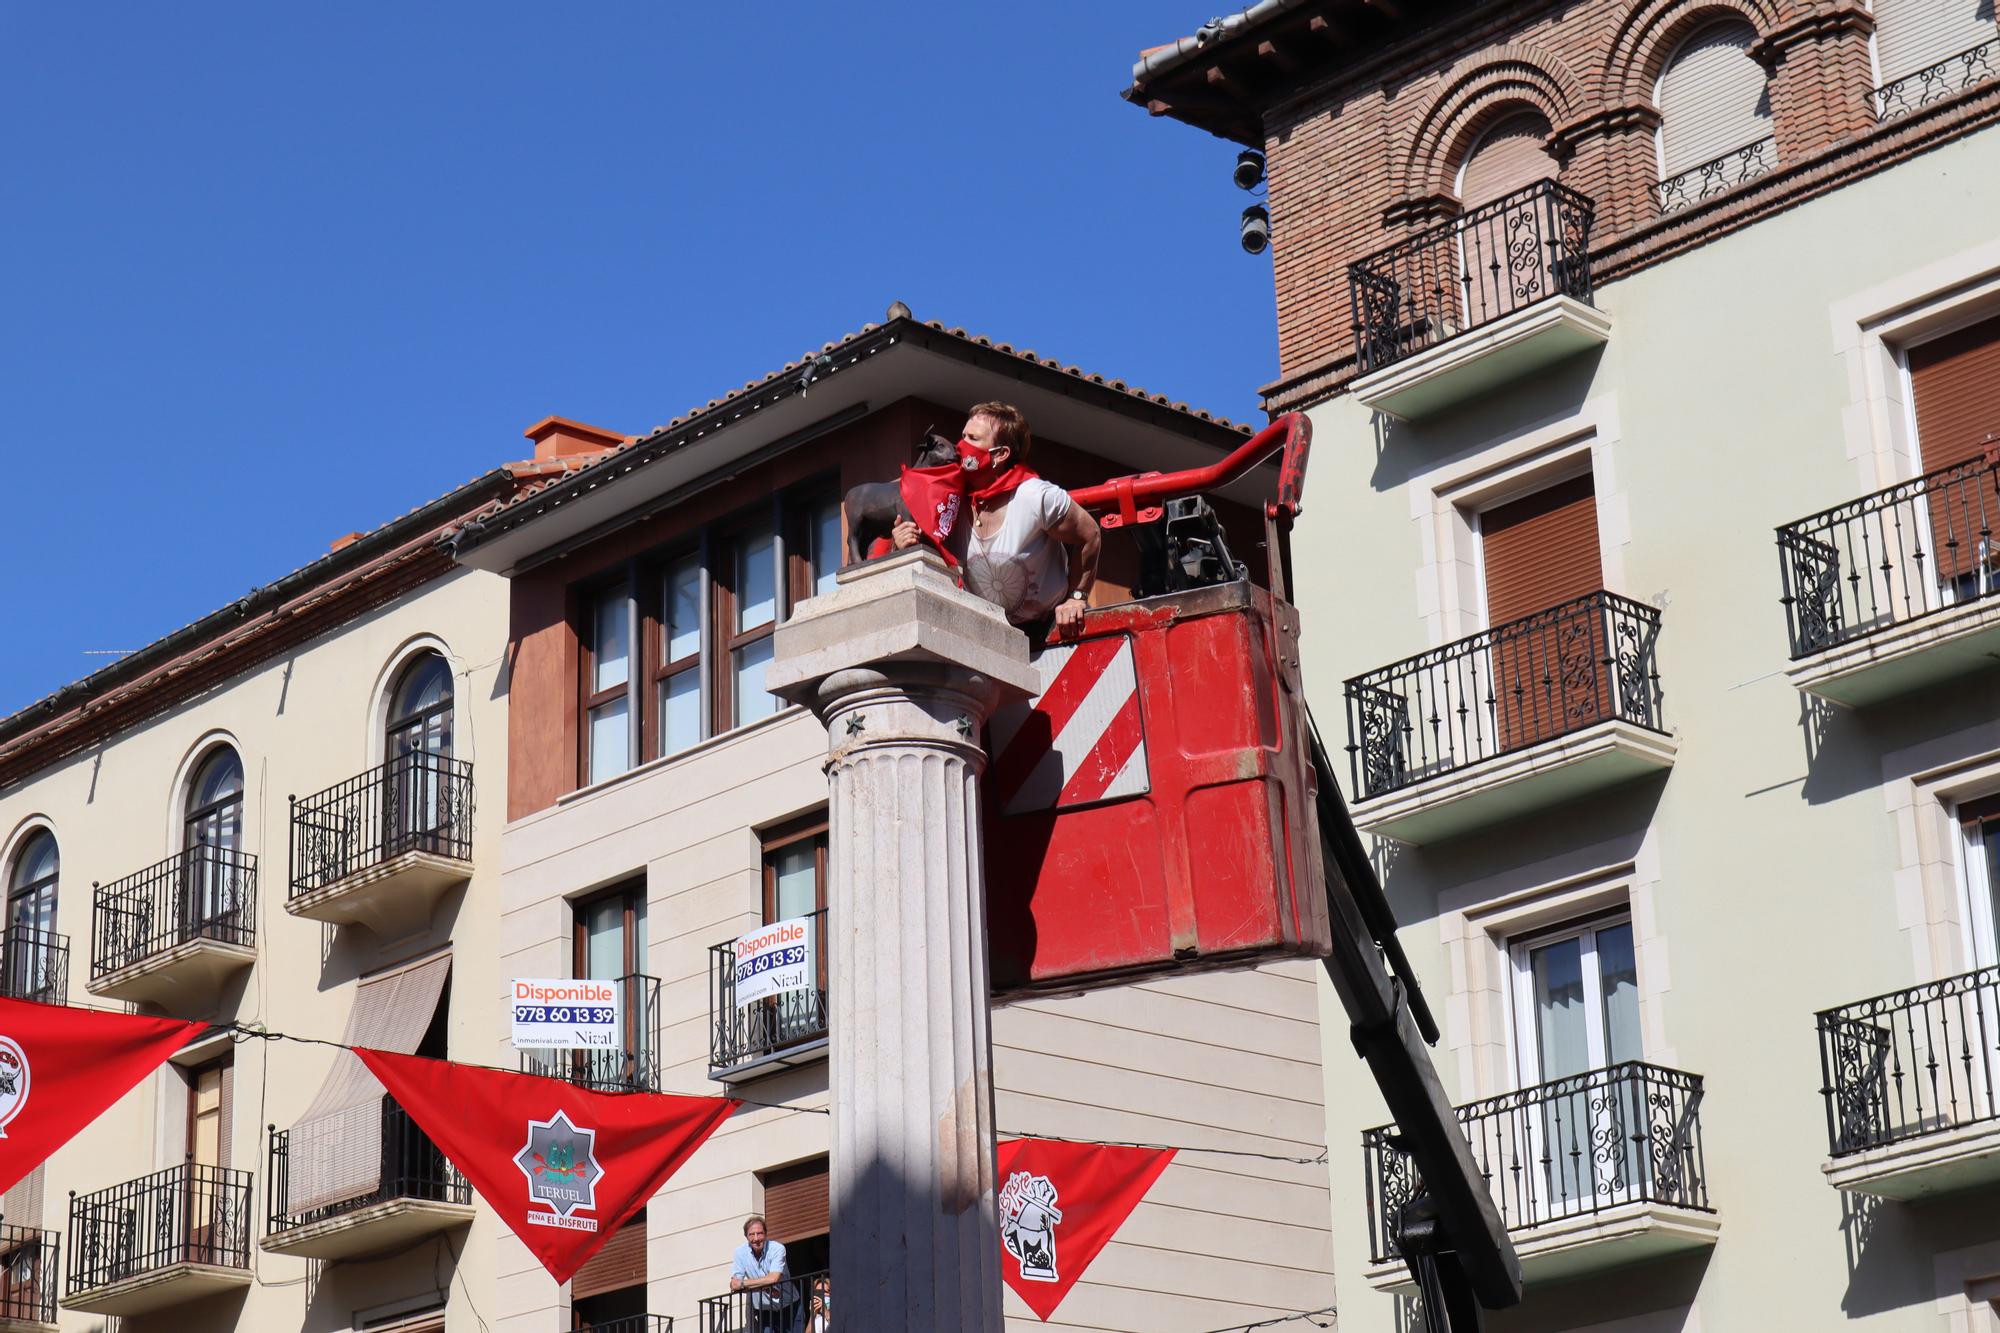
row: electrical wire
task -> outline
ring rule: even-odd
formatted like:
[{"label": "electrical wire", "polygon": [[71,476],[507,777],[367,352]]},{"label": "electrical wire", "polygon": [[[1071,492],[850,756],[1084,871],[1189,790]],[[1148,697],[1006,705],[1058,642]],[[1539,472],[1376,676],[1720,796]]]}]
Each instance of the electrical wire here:
[{"label": "electrical wire", "polygon": [[[1313,1326],[1319,1328],[1335,1328],[1336,1307],[1330,1305],[1316,1310],[1300,1312],[1245,1324],[1207,1331],[1207,1333],[1247,1333],[1251,1330],[1262,1329],[1303,1320],[1311,1321]],[[1326,1322],[1320,1322],[1323,1316]]]}]

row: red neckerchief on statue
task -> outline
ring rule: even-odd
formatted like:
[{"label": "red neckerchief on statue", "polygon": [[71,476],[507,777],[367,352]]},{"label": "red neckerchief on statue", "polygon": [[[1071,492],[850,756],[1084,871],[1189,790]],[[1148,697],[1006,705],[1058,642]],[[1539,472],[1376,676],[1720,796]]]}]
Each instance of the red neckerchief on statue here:
[{"label": "red neckerchief on statue", "polygon": [[959,564],[951,551],[951,537],[964,511],[968,472],[960,463],[952,463],[938,466],[918,468],[903,465],[899,486],[902,502],[926,540],[953,569]]}]

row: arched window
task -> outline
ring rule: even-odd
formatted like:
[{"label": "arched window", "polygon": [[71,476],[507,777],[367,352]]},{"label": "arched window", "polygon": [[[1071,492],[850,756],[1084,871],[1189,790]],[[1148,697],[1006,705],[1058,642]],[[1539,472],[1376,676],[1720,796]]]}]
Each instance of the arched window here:
[{"label": "arched window", "polygon": [[20,848],[7,879],[8,894],[4,953],[0,955],[0,994],[61,1004],[64,997],[60,972],[68,954],[58,953],[55,934],[59,865],[57,840],[45,829],[30,834]]},{"label": "arched window", "polygon": [[1457,191],[1464,211],[1468,213],[1540,180],[1557,177],[1560,168],[1546,147],[1551,126],[1539,112],[1525,111],[1508,116],[1488,129],[1467,153],[1458,173]]},{"label": "arched window", "polygon": [[1768,171],[1776,163],[1772,145],[1772,119],[1766,71],[1748,54],[1757,34],[1749,23],[1738,20],[1725,20],[1700,28],[1680,44],[1664,67],[1656,88],[1656,104],[1660,112],[1659,149],[1662,209],[1666,211],[1714,194]]},{"label": "arched window", "polygon": [[188,791],[184,811],[184,854],[180,910],[181,925],[188,938],[203,936],[227,938],[242,924],[239,918],[245,899],[244,872],[249,859],[241,851],[244,780],[242,764],[233,749],[225,745],[214,748],[200,763]]},{"label": "arched window", "polygon": [[387,724],[384,827],[385,850],[391,855],[409,851],[444,852],[451,843],[454,783],[450,761],[453,739],[453,675],[443,655],[428,651],[411,661],[403,670],[392,693]]},{"label": "arched window", "polygon": [[452,753],[453,677],[445,657],[435,652],[425,652],[406,665],[392,694],[388,718],[385,757],[392,760],[408,754],[448,754]]}]

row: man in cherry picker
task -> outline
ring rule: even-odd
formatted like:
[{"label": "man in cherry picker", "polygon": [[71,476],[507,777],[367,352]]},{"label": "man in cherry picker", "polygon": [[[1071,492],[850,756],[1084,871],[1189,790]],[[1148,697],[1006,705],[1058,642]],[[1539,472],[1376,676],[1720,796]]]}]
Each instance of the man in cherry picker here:
[{"label": "man in cherry picker", "polygon": [[[989,401],[971,408],[958,448],[969,464],[964,489],[971,508],[971,522],[951,524],[946,549],[963,566],[967,588],[996,605],[1040,647],[1052,627],[1067,639],[1079,631],[1097,569],[1102,536],[1097,521],[1061,488],[1045,480],[1027,465],[1033,441],[1025,416],[1013,405]],[[896,549],[907,549],[923,539],[916,522],[905,519],[896,524],[891,538]]]}]

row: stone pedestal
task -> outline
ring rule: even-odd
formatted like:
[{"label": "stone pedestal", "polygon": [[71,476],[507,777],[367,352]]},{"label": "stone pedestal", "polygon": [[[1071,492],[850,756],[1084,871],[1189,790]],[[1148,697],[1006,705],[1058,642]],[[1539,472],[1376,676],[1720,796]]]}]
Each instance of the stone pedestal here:
[{"label": "stone pedestal", "polygon": [[832,1286],[841,1326],[887,1333],[999,1333],[1002,1328],[992,1100],[989,979],[978,789],[985,764],[980,728],[998,702],[1033,690],[1026,640],[995,607],[959,589],[936,557],[915,551],[843,573],[836,591],[803,603],[778,632],[766,683],[774,693],[812,708],[828,726],[832,1147]]}]

